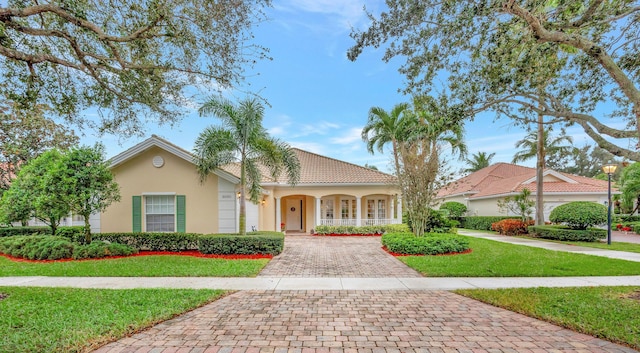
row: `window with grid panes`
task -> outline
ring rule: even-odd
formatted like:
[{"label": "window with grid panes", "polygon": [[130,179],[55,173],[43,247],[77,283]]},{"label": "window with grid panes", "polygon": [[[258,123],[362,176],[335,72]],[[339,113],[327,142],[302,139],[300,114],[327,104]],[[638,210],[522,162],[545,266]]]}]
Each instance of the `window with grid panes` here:
[{"label": "window with grid panes", "polygon": [[145,209],[146,231],[149,232],[175,232],[175,195],[149,195],[145,197]]}]

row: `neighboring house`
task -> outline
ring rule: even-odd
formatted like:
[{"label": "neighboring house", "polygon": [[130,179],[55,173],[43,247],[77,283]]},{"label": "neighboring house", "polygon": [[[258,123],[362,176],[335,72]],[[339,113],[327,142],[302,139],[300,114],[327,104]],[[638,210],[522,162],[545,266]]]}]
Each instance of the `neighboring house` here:
[{"label": "neighboring house", "polygon": [[[522,192],[526,187],[531,193],[531,198],[535,201],[536,193],[536,169],[505,163],[498,163],[470,174],[454,182],[439,190],[437,197],[439,202],[456,201],[464,204],[468,207],[467,215],[487,216],[508,215],[500,212],[497,202],[508,196],[513,196]],[[547,221],[552,209],[562,204],[573,201],[591,201],[606,204],[608,193],[608,182],[591,178],[558,172],[547,168],[543,174],[544,216]],[[611,193],[619,193],[617,189],[613,189]]]},{"label": "neighboring house", "polygon": [[[170,231],[200,233],[214,233],[237,232],[239,212],[239,169],[237,165],[229,165],[211,174],[204,183],[200,182],[192,154],[168,141],[154,135],[150,138],[121,153],[110,159],[110,166],[121,191],[121,202],[112,204],[100,217],[101,232]],[[401,203],[395,177],[378,171],[301,150],[294,149],[300,161],[301,173],[299,184],[292,186],[288,184],[285,177],[275,180],[264,174],[262,186],[262,197],[257,205],[247,200],[247,230],[280,230],[284,228],[289,232],[309,233],[318,225],[355,225],[401,223]]]}]

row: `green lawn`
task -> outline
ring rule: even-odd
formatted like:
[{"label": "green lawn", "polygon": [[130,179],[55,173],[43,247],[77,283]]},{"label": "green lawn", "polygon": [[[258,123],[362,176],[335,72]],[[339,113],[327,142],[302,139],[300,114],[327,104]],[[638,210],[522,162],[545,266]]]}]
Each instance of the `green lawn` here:
[{"label": "green lawn", "polygon": [[107,290],[87,289],[19,287],[0,287],[0,297],[7,296],[0,301],[0,352],[71,352],[86,351],[140,330],[212,301],[222,296],[225,292],[213,290],[142,289],[128,290]]},{"label": "green lawn", "polygon": [[585,255],[568,253],[510,244],[478,238],[468,237],[472,252],[467,254],[448,256],[414,256],[398,257],[398,259],[426,276],[433,277],[524,277],[569,276],[604,276],[627,275],[640,275],[640,263]]},{"label": "green lawn", "polygon": [[[640,253],[640,244],[619,242],[614,242],[610,245],[600,242],[589,242],[567,241],[556,241],[559,243],[595,248],[610,250],[623,251],[629,252]],[[525,238],[541,241],[553,241],[551,240],[537,238],[527,237]]]},{"label": "green lawn", "polygon": [[63,276],[76,277],[81,276],[104,277],[161,277],[165,276],[180,277],[255,277],[269,261],[270,259],[232,260],[213,258],[201,258],[186,256],[161,255],[163,256],[143,256],[113,259],[65,262],[38,263],[15,262],[0,256],[0,276]]},{"label": "green lawn", "polygon": [[640,296],[640,287],[587,287],[583,288],[549,288],[481,290],[458,290],[457,293],[503,308],[547,321],[584,333],[611,341],[628,345],[636,349],[640,349]]}]

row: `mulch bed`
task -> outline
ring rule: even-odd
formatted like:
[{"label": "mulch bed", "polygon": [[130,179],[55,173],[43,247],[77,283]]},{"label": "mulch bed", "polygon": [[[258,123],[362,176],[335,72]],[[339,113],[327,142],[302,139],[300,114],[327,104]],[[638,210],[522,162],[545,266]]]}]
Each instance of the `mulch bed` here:
[{"label": "mulch bed", "polygon": [[231,254],[227,255],[223,254],[204,254],[194,250],[182,251],[178,252],[168,251],[140,251],[139,253],[127,256],[109,256],[102,258],[84,259],[78,260],[70,259],[48,260],[32,260],[14,257],[6,254],[0,254],[2,256],[13,261],[17,262],[40,263],[63,262],[80,261],[105,260],[123,258],[142,256],[155,256],[162,255],[185,256],[189,256],[203,258],[237,259],[262,259],[266,258],[269,259],[273,258],[273,255],[267,254],[255,254],[249,255]]},{"label": "mulch bed", "polygon": [[397,257],[410,256],[450,256],[454,255],[467,254],[472,252],[472,249],[469,249],[462,252],[452,252],[448,253],[431,255],[427,254],[405,254],[395,253],[390,251],[384,246],[381,248],[386,252],[393,256]]}]

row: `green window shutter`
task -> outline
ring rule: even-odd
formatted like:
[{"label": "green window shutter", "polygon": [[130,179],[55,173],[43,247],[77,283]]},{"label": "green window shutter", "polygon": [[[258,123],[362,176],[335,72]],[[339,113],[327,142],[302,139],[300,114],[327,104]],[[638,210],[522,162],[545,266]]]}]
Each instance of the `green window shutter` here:
[{"label": "green window shutter", "polygon": [[132,214],[133,224],[133,232],[141,232],[142,230],[142,197],[140,196],[134,196],[132,197],[133,205],[133,210]]},{"label": "green window shutter", "polygon": [[177,231],[182,233],[186,232],[186,195],[176,195],[176,223]]}]

